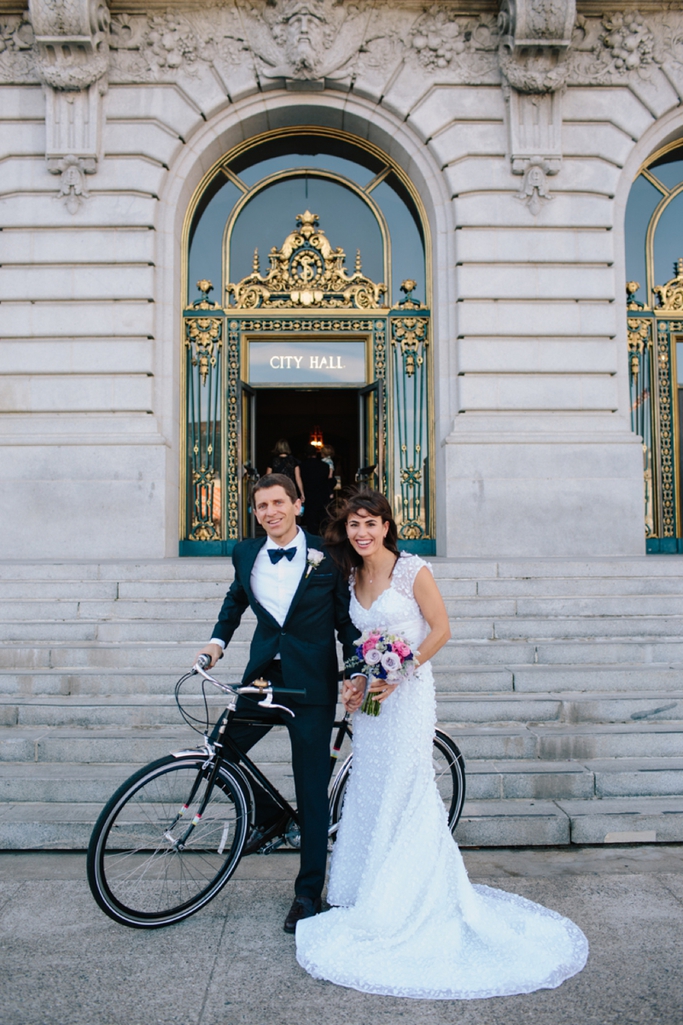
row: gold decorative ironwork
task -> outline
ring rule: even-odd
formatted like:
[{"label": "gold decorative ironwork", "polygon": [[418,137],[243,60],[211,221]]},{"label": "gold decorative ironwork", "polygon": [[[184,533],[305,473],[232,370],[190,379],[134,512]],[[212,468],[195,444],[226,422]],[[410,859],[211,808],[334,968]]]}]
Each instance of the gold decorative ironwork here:
[{"label": "gold decorative ironwork", "polygon": [[674,539],[680,534],[679,483],[678,390],[674,371],[676,344],[683,330],[683,321],[670,319],[666,314],[678,310],[683,311],[683,258],[676,261],[676,277],[662,286],[654,286],[653,291],[659,298],[659,305],[653,309],[634,299],[639,287],[637,282],[627,283],[627,324],[632,430],[641,436],[643,449],[645,498],[645,533],[648,538]]},{"label": "gold decorative ironwork", "polygon": [[428,500],[428,488],[424,486],[428,478],[429,428],[427,403],[428,389],[427,356],[429,341],[429,312],[412,294],[417,285],[414,280],[408,279],[400,285],[406,297],[393,307],[390,317],[393,360],[392,389],[396,440],[395,469],[399,491],[397,495],[395,512],[401,538],[405,540],[419,540],[427,536],[429,519]]},{"label": "gold decorative ironwork", "polygon": [[223,312],[218,305],[210,300],[209,294],[213,287],[210,281],[203,279],[196,284],[202,296],[185,311],[186,384],[187,418],[186,422],[189,490],[188,501],[189,541],[217,541],[221,539],[221,516],[222,494],[220,470],[221,452],[221,353],[223,338]]},{"label": "gold decorative ironwork", "polygon": [[229,304],[236,309],[291,308],[301,307],[306,308],[372,309],[381,308],[386,285],[375,283],[362,274],[360,252],[358,250],[353,275],[345,268],[346,254],[340,247],[333,249],[323,230],[318,225],[318,216],[307,210],[296,218],[297,228],[288,235],[280,249],[273,247],[269,253],[270,268],[265,276],[261,275],[258,254],[255,250],[252,273],[236,284],[228,284],[226,290]]},{"label": "gold decorative ironwork", "polygon": [[240,441],[238,428],[239,420],[238,402],[239,398],[240,363],[240,342],[241,334],[239,321],[232,319],[228,321],[227,384],[226,432],[227,436],[225,468],[227,486],[225,536],[229,540],[237,540],[239,536],[239,455]]},{"label": "gold decorative ironwork", "polygon": [[[644,505],[645,534],[647,539],[655,535],[655,484],[653,472],[653,440],[652,371],[652,316],[628,316],[627,323],[630,381],[631,423],[633,431],[641,437],[643,454]],[[640,287],[638,282],[628,282],[626,286],[627,294],[627,307],[630,313],[642,310],[642,305],[633,298]]]},{"label": "gold decorative ironwork", "polygon": [[642,308],[642,304],[633,298],[640,288],[640,282],[631,281],[626,283],[627,301],[627,308],[629,310]]},{"label": "gold decorative ironwork", "polygon": [[660,496],[661,516],[661,537],[676,537],[674,459],[672,384],[669,325],[664,322],[658,322],[657,351],[658,404]]},{"label": "gold decorative ironwork", "polygon": [[630,366],[631,372],[634,377],[638,376],[641,362],[640,358],[645,351],[649,344],[650,334],[650,328],[651,320],[644,318],[634,318],[630,317],[627,321],[628,348],[630,355]]},{"label": "gold decorative ironwork", "polygon": [[674,311],[678,312],[683,311],[683,258],[679,258],[674,265],[675,276],[663,286],[654,286],[653,291],[659,300],[659,304],[656,308],[663,311]]},{"label": "gold decorative ironwork", "polygon": [[428,319],[423,317],[402,317],[392,319],[392,343],[400,347],[404,361],[404,370],[408,377],[412,377],[415,373],[417,367],[421,367],[424,361],[423,349],[428,345]]},{"label": "gold decorative ironwork", "polygon": [[412,488],[419,486],[422,480],[422,472],[420,468],[417,468],[410,464],[409,466],[402,469],[400,477],[402,484],[405,484]]},{"label": "gold decorative ironwork", "polygon": [[191,362],[193,366],[198,366],[202,383],[205,387],[210,367],[216,367],[216,350],[221,346],[222,319],[201,317],[188,321],[187,330],[186,344],[192,351]]}]

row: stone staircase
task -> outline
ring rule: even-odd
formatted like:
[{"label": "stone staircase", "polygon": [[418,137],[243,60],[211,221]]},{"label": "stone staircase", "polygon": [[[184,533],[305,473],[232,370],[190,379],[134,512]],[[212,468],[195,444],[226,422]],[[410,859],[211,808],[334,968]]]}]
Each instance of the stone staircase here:
[{"label": "stone staircase", "polygon": [[[450,613],[453,638],[434,661],[441,722],[463,750],[467,765],[468,800],[455,836],[462,844],[486,846],[683,840],[683,565],[673,556],[626,559],[546,560],[434,560],[435,573]],[[102,803],[136,767],[171,750],[194,746],[198,738],[179,720],[172,687],[208,635],[231,575],[230,560],[171,559],[162,561],[1,563],[0,573],[0,848],[84,848]],[[286,732],[277,729],[260,745],[258,758],[288,794],[292,791]],[[240,677],[254,620],[247,614],[219,670],[225,680]]]}]

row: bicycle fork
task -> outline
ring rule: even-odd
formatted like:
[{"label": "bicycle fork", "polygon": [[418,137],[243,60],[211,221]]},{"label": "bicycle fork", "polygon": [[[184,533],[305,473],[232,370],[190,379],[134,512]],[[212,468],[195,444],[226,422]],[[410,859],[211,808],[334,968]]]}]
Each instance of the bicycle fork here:
[{"label": "bicycle fork", "polygon": [[177,824],[188,812],[196,795],[203,778],[206,769],[211,760],[211,753],[198,773],[188,797],[164,835],[176,851],[184,850],[191,835],[200,822],[211,797],[220,766],[220,752],[222,748],[222,737],[228,723],[228,718],[224,717],[214,744],[213,765],[207,784],[205,793],[198,809],[192,818],[183,835],[177,838],[172,835],[172,831]]}]

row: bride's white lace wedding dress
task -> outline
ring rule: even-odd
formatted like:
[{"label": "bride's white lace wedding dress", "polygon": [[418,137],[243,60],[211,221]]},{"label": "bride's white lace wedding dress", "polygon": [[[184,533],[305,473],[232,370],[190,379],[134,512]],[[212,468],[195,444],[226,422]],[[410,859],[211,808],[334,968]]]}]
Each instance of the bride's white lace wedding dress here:
[{"label": "bride's white lace wedding dress", "polygon": [[[565,917],[514,894],[470,883],[459,850],[449,831],[444,807],[436,788],[431,754],[436,708],[431,666],[427,662],[384,702],[377,718],[358,712],[354,716],[354,760],[332,862],[327,898],[333,909],[298,923],[296,932],[297,960],[312,976],[369,993],[431,999],[469,999],[524,993],[555,987],[584,968],[589,948],[582,930]],[[397,562],[390,587],[366,611],[356,599],[351,581],[351,617],[359,632],[371,628],[400,635],[416,650],[429,630],[413,594],[413,581],[426,562],[405,553]]]}]

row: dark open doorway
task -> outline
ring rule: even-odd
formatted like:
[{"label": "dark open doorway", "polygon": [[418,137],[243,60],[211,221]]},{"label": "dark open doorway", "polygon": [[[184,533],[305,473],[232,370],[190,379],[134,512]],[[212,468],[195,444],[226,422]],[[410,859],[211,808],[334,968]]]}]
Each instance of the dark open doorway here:
[{"label": "dark open doorway", "polygon": [[335,472],[340,476],[343,487],[353,483],[359,464],[360,452],[358,394],[356,389],[329,389],[303,390],[283,388],[258,388],[256,396],[256,467],[262,475],[272,463],[271,451],[279,438],[286,438],[296,459],[304,459],[314,428],[319,428],[325,445],[331,445],[335,452]]}]

